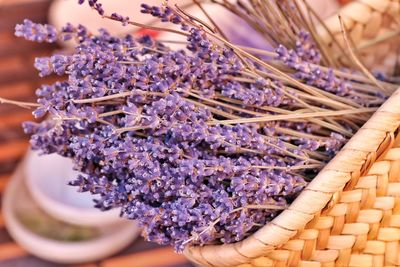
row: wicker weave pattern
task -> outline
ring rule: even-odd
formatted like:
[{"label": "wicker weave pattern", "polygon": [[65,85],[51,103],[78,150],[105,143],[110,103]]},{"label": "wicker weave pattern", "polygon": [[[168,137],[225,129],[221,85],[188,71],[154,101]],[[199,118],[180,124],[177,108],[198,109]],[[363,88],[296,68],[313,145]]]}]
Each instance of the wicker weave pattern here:
[{"label": "wicker weave pattern", "polygon": [[[400,88],[371,118],[353,137],[335,158],[328,164],[287,209],[271,222],[243,241],[234,244],[212,245],[201,247],[189,247],[184,254],[197,265],[219,267],[228,266],[247,267],[294,266],[400,266],[400,136],[399,132],[400,120]],[[380,65],[385,72],[392,72],[396,59],[398,37],[366,49],[360,49],[376,37],[389,32],[399,31],[400,5],[399,0],[355,0],[340,11],[344,22],[362,60],[370,67]],[[340,23],[336,16],[327,20],[326,26],[341,40]],[[321,36],[334,50],[333,41],[322,27],[317,30]]]},{"label": "wicker weave pattern", "polygon": [[[367,67],[372,67],[387,73],[393,73],[394,68],[398,59],[399,50],[398,46],[400,42],[399,32],[400,20],[400,2],[397,0],[356,0],[343,7],[339,12],[355,46],[358,48],[358,55]],[[344,48],[345,47],[341,31],[340,22],[336,14],[325,21],[326,26]],[[333,45],[332,37],[327,32],[324,27],[320,26],[317,30],[322,39],[333,49],[334,54],[338,55],[340,51],[337,46]],[[362,48],[385,34],[394,34],[398,36],[394,38],[365,48]],[[346,60],[346,57],[341,57],[342,62]]]},{"label": "wicker weave pattern", "polygon": [[[239,267],[262,266],[400,266],[399,244],[400,238],[400,138],[398,137],[396,143],[378,160],[374,162],[368,172],[360,178],[354,176],[352,181],[343,192],[337,193],[334,199],[335,204],[323,212],[307,225],[306,229],[299,233],[297,237],[287,242],[280,250],[276,250],[263,257],[252,260],[250,264],[243,264]],[[388,146],[393,140],[393,135],[389,133],[383,144]],[[370,157],[374,158],[378,154],[373,152]]]},{"label": "wicker weave pattern", "polygon": [[400,125],[400,88],[371,118],[354,136],[338,154],[318,175],[291,205],[275,219],[244,241],[233,244],[215,246],[191,247],[184,253],[194,262],[202,266],[236,266],[240,267],[287,266],[395,266],[400,264],[400,134],[395,138]]}]

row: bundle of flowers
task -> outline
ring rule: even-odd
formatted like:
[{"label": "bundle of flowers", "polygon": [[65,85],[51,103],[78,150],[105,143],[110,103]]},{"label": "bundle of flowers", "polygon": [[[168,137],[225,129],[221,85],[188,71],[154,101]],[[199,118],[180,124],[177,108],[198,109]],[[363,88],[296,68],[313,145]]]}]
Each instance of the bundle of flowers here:
[{"label": "bundle of flowers", "polygon": [[[166,41],[157,41],[148,36],[136,38],[130,35],[117,37],[104,30],[92,34],[83,26],[67,25],[58,32],[53,26],[36,24],[27,20],[16,27],[16,35],[32,41],[47,42],[74,40],[77,44],[74,51],[36,59],[35,64],[40,76],[56,74],[67,78],[52,85],[44,85],[37,90],[38,103],[25,103],[2,99],[0,101],[36,108],[33,113],[36,118],[44,117],[42,123],[26,122],[23,129],[31,136],[32,147],[46,154],[55,153],[73,159],[76,170],[83,173],[70,184],[96,195],[95,206],[102,210],[120,208],[122,217],[138,221],[143,229],[142,234],[149,241],[172,245],[180,252],[188,245],[237,242],[241,240],[269,222],[290,204],[314,176],[340,149],[395,88],[391,84],[366,77],[355,70],[336,68],[310,30],[287,24],[291,33],[283,36],[267,27],[261,27],[262,21],[243,13],[243,18],[262,34],[267,30],[266,41],[275,46],[274,52],[236,45],[228,40],[218,26],[193,17],[177,6],[164,5],[157,7],[142,4],[142,12],[148,13],[164,22],[179,25],[179,29],[143,25],[119,14],[106,15],[99,2],[91,0],[89,4],[105,18],[131,25],[172,32],[187,37],[182,49],[171,49]],[[246,6],[219,2],[239,14]],[[268,8],[279,6],[265,3]],[[192,2],[201,7],[200,1]]]}]

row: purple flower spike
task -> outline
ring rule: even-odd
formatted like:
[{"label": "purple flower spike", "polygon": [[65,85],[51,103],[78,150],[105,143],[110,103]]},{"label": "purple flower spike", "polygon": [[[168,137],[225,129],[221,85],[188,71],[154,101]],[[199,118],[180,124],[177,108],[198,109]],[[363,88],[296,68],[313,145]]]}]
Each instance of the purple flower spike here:
[{"label": "purple flower spike", "polygon": [[32,21],[25,19],[22,24],[18,24],[15,28],[15,35],[18,37],[23,37],[27,40],[38,42],[45,42],[52,43],[56,41],[57,41],[58,35],[56,30],[55,27],[47,24],[41,24],[33,23]]},{"label": "purple flower spike", "polygon": [[293,50],[289,49],[282,45],[279,45],[275,52],[277,53],[277,59],[283,62],[287,66],[297,71],[294,76],[298,79],[306,82],[307,84],[312,85],[324,90],[344,97],[351,90],[350,85],[343,80],[336,77],[332,69],[325,71],[320,68],[320,66],[316,65],[321,60],[321,56],[317,49],[315,44],[311,39],[310,34],[302,30],[296,43],[296,48]]}]

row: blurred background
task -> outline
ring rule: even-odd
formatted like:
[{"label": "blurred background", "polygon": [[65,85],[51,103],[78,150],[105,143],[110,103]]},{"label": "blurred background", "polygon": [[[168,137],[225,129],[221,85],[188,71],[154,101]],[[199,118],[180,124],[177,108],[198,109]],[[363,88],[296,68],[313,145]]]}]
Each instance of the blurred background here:
[{"label": "blurred background", "polygon": [[[21,126],[22,121],[32,120],[31,111],[13,105],[0,105],[0,205],[0,267],[28,266],[57,266],[152,267],[186,267],[193,266],[181,255],[175,254],[171,248],[148,243],[141,238],[137,238],[137,229],[135,223],[117,221],[109,218],[117,218],[117,214],[103,215],[94,214],[88,205],[88,196],[78,196],[66,189],[66,179],[73,175],[68,169],[68,163],[59,158],[46,157],[39,159],[36,154],[26,152],[29,148],[28,137],[23,132]],[[49,0],[0,0],[0,97],[16,100],[30,102],[35,100],[34,92],[42,84],[51,84],[61,77],[39,78],[33,64],[35,57],[51,55],[54,50],[61,49],[60,45],[38,44],[14,37],[14,26],[26,18],[36,22],[45,23],[49,21],[59,27],[66,22],[81,23],[94,30],[100,26],[105,27],[114,33],[120,34],[135,31],[131,28],[123,27],[117,24],[106,22],[85,6],[79,7],[76,0],[53,1]],[[147,16],[143,17],[139,12],[140,1],[126,0],[102,0],[106,10],[121,12],[141,22],[152,19]],[[324,17],[339,7],[339,0],[313,1]],[[234,26],[237,32],[239,28],[238,22],[228,16],[217,16],[227,28]],[[161,1],[144,1],[150,5]],[[54,184],[45,179],[50,177]],[[189,1],[176,1],[183,4]],[[209,12],[220,12],[213,9]]]}]

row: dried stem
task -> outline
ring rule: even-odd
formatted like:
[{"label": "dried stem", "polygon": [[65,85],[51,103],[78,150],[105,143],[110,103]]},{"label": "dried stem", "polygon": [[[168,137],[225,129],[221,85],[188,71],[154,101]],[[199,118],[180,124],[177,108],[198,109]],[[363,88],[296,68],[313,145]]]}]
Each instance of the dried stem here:
[{"label": "dried stem", "polygon": [[225,125],[230,124],[253,123],[273,121],[284,120],[288,121],[292,120],[301,119],[305,119],[319,117],[328,117],[343,116],[353,114],[371,113],[375,112],[378,108],[359,108],[361,109],[356,109],[336,111],[330,111],[318,112],[298,114],[278,115],[274,115],[252,118],[245,118],[229,120],[220,120],[207,123],[210,125],[221,124]]},{"label": "dried stem", "polygon": [[342,19],[340,15],[338,15],[341,27],[341,31],[345,42],[349,52],[351,58],[356,65],[374,84],[384,92],[390,94],[390,91],[389,91],[377,81],[377,80],[368,70],[357,57],[355,54],[351,45],[348,38],[346,29]]},{"label": "dried stem", "polygon": [[27,108],[29,109],[33,107],[41,107],[42,105],[35,103],[27,102],[12,100],[7,99],[0,97],[0,104],[10,104],[22,107],[23,108]]},{"label": "dried stem", "polygon": [[154,96],[158,96],[163,97],[167,95],[165,93],[157,92],[153,92],[137,90],[136,89],[131,91],[118,93],[117,94],[109,95],[101,97],[94,98],[82,99],[72,100],[74,103],[79,104],[84,104],[100,102],[109,100],[131,96],[136,94],[140,94]]}]

